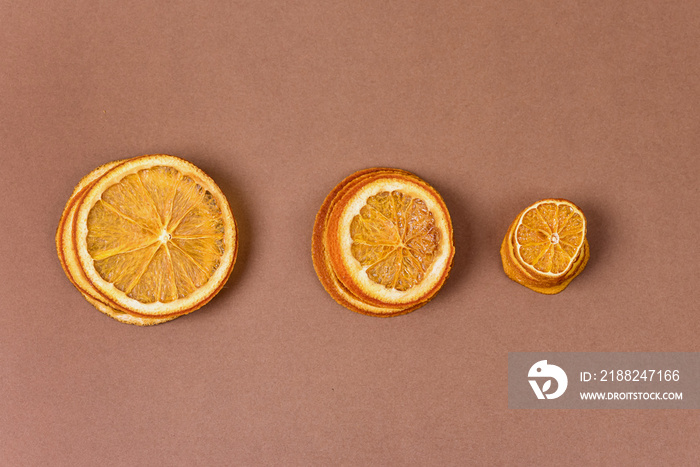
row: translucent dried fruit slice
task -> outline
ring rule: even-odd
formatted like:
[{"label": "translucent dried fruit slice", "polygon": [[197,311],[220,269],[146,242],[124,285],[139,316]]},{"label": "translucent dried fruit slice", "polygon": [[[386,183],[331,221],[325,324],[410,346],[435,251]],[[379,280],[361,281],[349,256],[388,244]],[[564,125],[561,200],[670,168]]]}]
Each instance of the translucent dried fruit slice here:
[{"label": "translucent dried fruit slice", "polygon": [[380,174],[401,174],[405,176],[413,176],[407,172],[396,169],[366,169],[357,172],[345,178],[327,196],[317,214],[314,225],[312,240],[312,254],[313,264],[320,282],[332,298],[341,305],[353,311],[371,316],[388,317],[407,313],[419,307],[424,303],[411,307],[384,305],[378,306],[368,304],[352,294],[338,279],[333,270],[325,243],[328,217],[337,200],[344,191],[351,188],[366,178]]},{"label": "translucent dried fruit slice", "polygon": [[585,218],[579,208],[569,201],[549,199],[540,201],[526,209],[520,217],[515,229],[515,248],[518,259],[528,268],[536,274],[551,277],[559,277],[566,274],[577,257],[583,245],[586,227]]},{"label": "translucent dried fruit slice", "polygon": [[589,257],[589,249],[586,237],[586,220],[581,210],[570,201],[559,199],[545,199],[533,204],[521,212],[509,229],[502,244],[501,253],[504,270],[511,279],[539,292],[549,294],[557,293],[564,289],[585,267]]},{"label": "translucent dried fruit slice", "polygon": [[235,261],[237,246],[236,226],[225,196],[211,179],[193,164],[172,156],[154,155],[130,160],[107,172],[88,189],[75,215],[75,248],[80,266],[92,286],[118,308],[136,315],[161,318],[190,312],[204,305],[219,291],[229,276]]},{"label": "translucent dried fruit slice", "polygon": [[323,244],[327,252],[328,267],[348,293],[366,305],[391,308],[390,314],[397,308],[406,310],[425,303],[440,289],[450,270],[454,254],[451,219],[443,200],[432,187],[414,175],[390,169],[375,169],[338,191],[325,218]]}]

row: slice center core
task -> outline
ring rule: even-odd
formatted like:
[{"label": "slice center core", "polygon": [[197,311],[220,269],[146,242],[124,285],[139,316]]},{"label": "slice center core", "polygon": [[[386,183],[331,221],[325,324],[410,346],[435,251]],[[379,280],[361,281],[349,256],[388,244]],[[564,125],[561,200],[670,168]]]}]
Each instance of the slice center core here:
[{"label": "slice center core", "polygon": [[170,233],[168,233],[166,229],[163,229],[159,237],[158,238],[161,243],[166,243],[171,240],[172,236]]}]

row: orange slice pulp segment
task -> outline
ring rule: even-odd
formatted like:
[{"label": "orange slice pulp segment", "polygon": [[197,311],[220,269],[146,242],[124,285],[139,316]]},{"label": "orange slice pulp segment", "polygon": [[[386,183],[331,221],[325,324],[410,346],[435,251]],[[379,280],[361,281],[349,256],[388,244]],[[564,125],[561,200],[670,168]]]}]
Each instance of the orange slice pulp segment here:
[{"label": "orange slice pulp segment", "polygon": [[433,261],[439,245],[440,235],[433,216],[422,199],[413,198],[399,191],[388,192],[383,191],[368,198],[366,204],[352,220],[350,228],[350,234],[353,241],[351,248],[352,255],[366,270],[366,274],[371,280],[388,288],[405,291],[418,284],[423,278]]}]

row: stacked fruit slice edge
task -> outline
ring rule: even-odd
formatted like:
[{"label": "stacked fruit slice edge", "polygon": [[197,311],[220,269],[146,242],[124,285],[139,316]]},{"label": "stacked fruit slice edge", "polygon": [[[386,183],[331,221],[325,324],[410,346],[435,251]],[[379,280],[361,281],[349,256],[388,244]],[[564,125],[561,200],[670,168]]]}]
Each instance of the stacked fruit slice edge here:
[{"label": "stacked fruit slice edge", "polygon": [[[452,225],[447,207],[436,190],[414,174],[400,169],[384,168],[372,168],[359,171],[345,178],[327,196],[316,216],[312,238],[312,256],[314,267],[322,285],[336,302],[353,311],[371,316],[386,317],[408,313],[424,305],[433,298],[445,282],[453,263],[454,249]],[[369,204],[376,206],[384,202],[395,216],[400,212],[394,222],[386,222],[384,226],[389,230],[396,229],[397,234],[384,232],[382,225],[367,225],[373,221],[368,220]],[[393,238],[396,245],[371,245],[378,243],[360,239],[364,235],[376,235]],[[374,267],[375,275],[371,278],[372,264],[381,264],[389,262],[389,268]],[[400,272],[390,271],[394,258]],[[408,206],[397,207],[404,200]],[[376,256],[377,248],[382,254]]]},{"label": "stacked fruit slice edge", "polygon": [[[193,164],[177,157],[159,154],[114,161],[97,168],[84,177],[75,188],[63,211],[56,234],[56,248],[61,265],[68,278],[88,302],[103,313],[123,323],[145,326],[163,323],[196,310],[211,300],[224,286],[234,266],[238,244],[236,224],[225,196],[211,178]],[[127,225],[127,229],[120,229],[116,224]]]},{"label": "stacked fruit slice edge", "polygon": [[576,276],[584,270],[590,256],[588,241],[586,237],[587,221],[580,208],[568,200],[551,198],[541,200],[524,209],[511,224],[503,240],[500,252],[504,271],[510,279],[530,289],[543,294],[556,294],[564,290]]}]

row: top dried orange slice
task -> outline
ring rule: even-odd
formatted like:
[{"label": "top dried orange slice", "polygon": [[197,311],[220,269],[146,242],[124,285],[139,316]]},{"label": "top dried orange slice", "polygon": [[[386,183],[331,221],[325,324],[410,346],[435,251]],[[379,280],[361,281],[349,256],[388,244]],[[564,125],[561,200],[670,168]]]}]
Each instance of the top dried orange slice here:
[{"label": "top dried orange slice", "polygon": [[521,212],[511,226],[503,241],[501,252],[504,270],[509,277],[527,287],[540,293],[551,294],[561,292],[585,267],[589,257],[588,243],[586,238],[587,224],[586,219],[581,210],[572,202],[561,199],[544,199],[533,204]]},{"label": "top dried orange slice", "polygon": [[451,219],[444,203],[437,191],[421,179],[404,171],[388,169],[376,169],[338,193],[327,220],[324,239],[331,269],[344,288],[354,297],[369,306],[386,308],[388,314],[396,314],[397,310],[403,312],[426,302],[440,289],[450,270],[454,254]]},{"label": "top dried orange slice", "polygon": [[364,314],[382,317],[394,316],[412,311],[418,307],[410,307],[383,305],[377,306],[366,303],[351,293],[340,281],[337,277],[330,261],[330,256],[326,246],[327,222],[330,215],[338,200],[344,192],[368,178],[381,174],[402,174],[406,176],[412,175],[407,172],[396,169],[378,169],[374,168],[361,170],[352,174],[341,181],[327,196],[317,214],[314,225],[312,240],[312,254],[313,264],[321,284],[336,302],[353,311]]},{"label": "top dried orange slice", "polygon": [[549,277],[559,277],[567,273],[578,256],[583,246],[586,230],[586,220],[579,208],[569,201],[548,199],[540,201],[531,206],[522,213],[515,228],[515,249],[517,257],[532,273]]},{"label": "top dried orange slice", "polygon": [[129,160],[107,172],[89,188],[75,214],[75,248],[80,267],[95,289],[117,308],[140,316],[163,317],[188,313],[207,303],[222,287],[231,273],[237,250],[237,235],[235,222],[226,198],[212,179],[191,163],[172,156],[152,155]]}]

